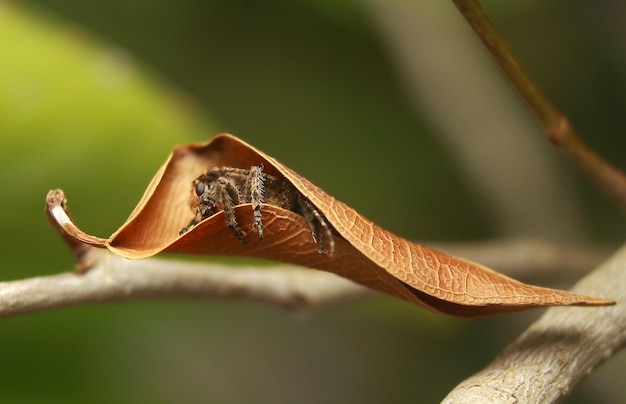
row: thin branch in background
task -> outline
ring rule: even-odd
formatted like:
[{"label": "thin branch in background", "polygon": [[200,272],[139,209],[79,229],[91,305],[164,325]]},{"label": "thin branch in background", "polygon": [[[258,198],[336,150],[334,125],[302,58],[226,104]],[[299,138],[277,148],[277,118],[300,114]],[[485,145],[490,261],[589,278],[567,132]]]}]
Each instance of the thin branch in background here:
[{"label": "thin branch in background", "polygon": [[478,0],[453,0],[458,9],[480,38],[505,75],[512,85],[519,93],[539,120],[550,142],[563,151],[575,164],[586,175],[626,213],[626,174],[611,165],[585,144],[565,117],[555,108],[526,71],[522,67],[483,9]]},{"label": "thin branch in background", "polygon": [[494,64],[485,56],[483,47],[451,3],[395,0],[369,0],[368,4],[371,17],[375,23],[403,83],[403,88],[418,116],[425,115],[436,130],[435,134],[453,157],[454,164],[472,196],[488,214],[489,226],[497,237],[525,237],[529,235],[552,239],[582,239],[585,235],[582,206],[572,181],[557,161],[557,157],[545,144],[544,138],[530,135],[537,132],[537,124],[521,101],[502,80]]},{"label": "thin branch in background", "polygon": [[425,243],[431,247],[442,251],[454,256],[465,257],[473,261],[478,262],[513,277],[527,281],[538,279],[571,283],[588,273],[610,255],[616,248],[606,246],[575,243],[560,243],[548,240],[526,238],[522,239],[499,240],[475,242],[437,244],[433,243]]},{"label": "thin branch in background", "polygon": [[[589,310],[577,308],[551,308],[485,368],[460,384],[443,400],[444,404],[473,402],[492,403],[525,402],[549,403],[561,400],[570,393],[577,384],[618,351],[626,345],[626,304]],[[626,288],[616,286],[626,285],[626,244],[614,255],[576,285],[572,290],[579,293],[603,295],[619,302],[626,302]]]}]

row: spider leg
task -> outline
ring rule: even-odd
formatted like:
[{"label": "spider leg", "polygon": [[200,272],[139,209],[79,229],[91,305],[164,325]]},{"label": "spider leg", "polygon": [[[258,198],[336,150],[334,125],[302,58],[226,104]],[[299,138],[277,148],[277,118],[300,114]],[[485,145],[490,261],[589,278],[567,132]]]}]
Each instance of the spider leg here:
[{"label": "spider leg", "polygon": [[[322,254],[326,253],[330,256],[334,255],[335,245],[334,237],[332,234],[331,228],[322,214],[306,199],[302,195],[298,195],[298,203],[303,215],[311,227],[313,239],[318,245],[318,252]],[[320,235],[318,226],[322,228],[328,242],[328,250],[325,249],[323,238]]]},{"label": "spider leg", "polygon": [[225,177],[219,177],[212,186],[210,191],[213,200],[220,205],[225,215],[226,222],[241,244],[246,244],[244,238],[246,234],[239,226],[234,211],[234,206],[240,203],[240,197],[238,189],[235,183],[231,180]]},{"label": "spider leg", "polygon": [[200,210],[196,211],[196,215],[190,221],[187,226],[186,226],[179,231],[179,235],[183,235],[201,221],[203,220],[202,214],[198,211]]},{"label": "spider leg", "polygon": [[184,228],[179,231],[179,235],[182,235],[188,231],[200,222],[214,213],[214,207],[212,202],[207,200],[207,195],[205,194],[207,181],[206,178],[206,174],[204,174],[194,181],[192,189],[192,198],[191,205],[194,212],[194,216]]},{"label": "spider leg", "polygon": [[261,208],[263,204],[264,188],[264,184],[265,178],[262,172],[263,168],[262,166],[251,166],[246,181],[244,188],[244,195],[250,195],[250,201],[252,205],[254,222],[253,221],[253,226],[257,231],[259,240],[263,239],[263,228],[261,212]]}]

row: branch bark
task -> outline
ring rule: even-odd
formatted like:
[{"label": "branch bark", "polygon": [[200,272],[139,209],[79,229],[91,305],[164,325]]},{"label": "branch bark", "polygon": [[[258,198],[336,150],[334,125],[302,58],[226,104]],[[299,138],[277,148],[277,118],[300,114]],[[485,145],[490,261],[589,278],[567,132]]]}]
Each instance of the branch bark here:
[{"label": "branch bark", "polygon": [[625,345],[626,339],[626,289],[617,285],[626,285],[626,244],[621,249],[589,275],[581,280],[572,290],[579,293],[602,295],[617,301],[618,305],[589,310],[582,308],[551,308],[485,368],[460,384],[443,400],[445,404],[475,402],[487,403],[554,402],[566,397],[578,383]]},{"label": "branch bark", "polygon": [[[318,308],[344,303],[374,295],[375,292],[330,273],[289,265],[277,265],[265,267],[229,265],[212,262],[202,263],[181,260],[154,258],[142,260],[125,260],[106,251],[82,244],[82,248],[72,248],[81,269],[90,268],[84,274],[68,273],[0,283],[0,318],[76,305],[154,298],[173,298],[223,300],[233,300],[268,304],[295,311],[310,311]],[[460,253],[470,259],[476,259],[489,265],[494,264],[502,271],[527,277],[545,274],[563,274],[565,268],[568,274],[578,274],[590,267],[591,263],[598,262],[603,253],[603,248],[580,248],[529,240],[475,243],[468,245],[438,245],[437,247],[452,253]],[[577,259],[563,261],[554,257],[565,257],[575,255]],[[569,267],[563,268],[563,262],[570,262]]]},{"label": "branch bark", "polygon": [[296,311],[300,311],[334,304],[373,294],[370,290],[330,273],[291,266],[262,267],[240,266],[212,263],[208,264],[164,259],[126,260],[107,251],[91,247],[86,255],[91,263],[91,269],[84,274],[68,273],[0,283],[0,318],[33,312],[82,304],[112,302],[152,298],[193,298],[217,300],[234,300],[269,304]]}]

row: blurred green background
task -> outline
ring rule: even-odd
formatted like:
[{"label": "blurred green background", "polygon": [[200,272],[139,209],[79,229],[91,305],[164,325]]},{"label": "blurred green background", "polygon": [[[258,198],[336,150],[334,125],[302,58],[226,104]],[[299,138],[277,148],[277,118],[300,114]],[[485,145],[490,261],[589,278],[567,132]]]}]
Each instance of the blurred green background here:
[{"label": "blurred green background", "polygon": [[[212,0],[83,2],[74,0],[0,1],[0,213],[3,262],[0,281],[71,271],[73,259],[44,217],[43,202],[48,189],[63,188],[77,224],[93,235],[108,236],[124,221],[174,144],[205,140],[220,132],[230,132],[275,157],[377,223],[402,236],[418,240],[456,241],[515,236],[541,236],[616,244],[624,239],[624,220],[620,213],[544,142],[540,131],[495,71],[470,34],[450,3],[415,1]],[[98,402],[327,403],[437,402],[457,383],[486,364],[541,312],[472,321],[448,319],[383,296],[299,319],[277,309],[234,303],[156,301],[73,308],[0,320],[0,402]],[[548,0],[529,2],[487,2],[486,7],[529,70],[592,146],[616,165],[625,168],[626,11],[619,0],[594,2]],[[603,366],[568,402],[626,402],[621,359]],[[504,94],[514,119],[485,106],[469,113],[457,99],[477,104],[500,98],[463,87],[477,82],[475,56],[488,82]],[[466,128],[484,138],[449,129],[450,123],[463,122],[468,116],[484,125],[499,121],[512,132],[519,130],[518,119],[530,128],[521,138],[525,151],[504,138],[509,132]],[[473,160],[488,164],[486,177],[460,154],[474,148],[484,154]],[[497,198],[509,196],[517,206],[511,210]],[[427,84],[453,83],[445,92]],[[414,65],[405,49],[418,50]],[[515,225],[521,214],[531,218]],[[414,68],[431,62],[430,70]]]}]

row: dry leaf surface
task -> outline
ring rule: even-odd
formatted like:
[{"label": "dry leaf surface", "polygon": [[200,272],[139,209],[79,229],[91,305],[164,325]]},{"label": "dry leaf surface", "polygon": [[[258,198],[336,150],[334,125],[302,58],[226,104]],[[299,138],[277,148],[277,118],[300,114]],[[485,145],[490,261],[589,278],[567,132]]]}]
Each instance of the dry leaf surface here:
[{"label": "dry leaf surface", "polygon": [[[167,161],[156,174],[139,203],[127,220],[109,239],[101,239],[76,231],[73,236],[83,242],[108,249],[117,255],[132,259],[146,258],[164,251],[175,253],[253,257],[290,263],[332,272],[362,284],[431,310],[464,317],[473,317],[521,310],[534,307],[557,305],[605,305],[614,303],[608,300],[524,284],[473,262],[451,256],[401,238],[379,227],[276,160],[230,135],[222,134],[205,143],[177,146]],[[264,172],[287,180],[323,214],[335,230],[335,253],[331,256],[319,253],[306,220],[295,212],[264,204],[262,211],[264,238],[260,241],[254,235],[251,204],[238,205],[235,210],[239,225],[248,235],[246,246],[239,243],[226,223],[223,210],[204,220],[181,236],[178,231],[189,222],[192,213],[189,207],[190,189],[193,180],[211,167],[233,167],[247,169],[254,165],[264,167]]]}]

